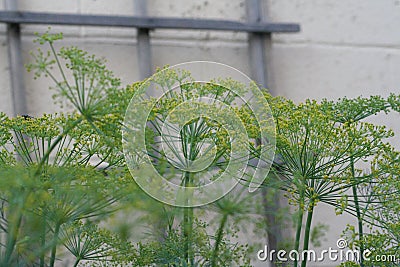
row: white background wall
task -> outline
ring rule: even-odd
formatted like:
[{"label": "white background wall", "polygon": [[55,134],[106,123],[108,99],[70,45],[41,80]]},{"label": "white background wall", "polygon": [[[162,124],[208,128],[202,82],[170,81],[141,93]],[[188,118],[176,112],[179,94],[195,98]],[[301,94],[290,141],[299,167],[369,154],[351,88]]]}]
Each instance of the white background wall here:
[{"label": "white background wall", "polygon": [[[374,95],[378,94],[386,96],[391,92],[400,93],[400,0],[263,0],[263,14],[272,22],[295,22],[301,24],[302,32],[295,34],[277,34],[273,36],[272,51],[267,56],[270,61],[271,89],[277,94],[299,101],[309,98],[321,99],[326,98],[333,99],[345,96],[350,97]],[[249,66],[246,34],[240,33],[208,31],[156,30],[151,32],[153,61],[154,67],[194,60],[210,60],[225,63],[249,74]],[[108,59],[108,65],[126,85],[137,81],[138,75],[134,29],[82,27],[67,27],[53,26],[52,32],[64,31],[65,39],[61,45],[75,45]],[[206,18],[219,18],[246,21],[245,0],[148,0],[148,15]],[[64,1],[34,0],[19,0],[19,10],[47,12],[63,12],[87,14],[113,14],[130,15],[134,14],[133,0],[76,0]],[[33,115],[55,111],[48,88],[49,84],[47,80],[33,80],[31,74],[24,73],[29,113]],[[11,115],[11,104],[8,59],[4,25],[0,25],[0,110]],[[347,222],[352,219],[345,216],[336,218],[332,209],[320,205],[317,212],[319,216],[315,219],[331,226],[323,247],[333,246]],[[32,43],[34,31],[44,32],[48,26],[33,26],[23,25],[22,29],[23,33],[23,55],[25,63],[30,62],[29,51],[36,47]],[[398,126],[399,115],[391,115],[386,118],[379,117],[374,121],[384,122],[400,134]],[[1,0],[0,6],[5,6]]]}]

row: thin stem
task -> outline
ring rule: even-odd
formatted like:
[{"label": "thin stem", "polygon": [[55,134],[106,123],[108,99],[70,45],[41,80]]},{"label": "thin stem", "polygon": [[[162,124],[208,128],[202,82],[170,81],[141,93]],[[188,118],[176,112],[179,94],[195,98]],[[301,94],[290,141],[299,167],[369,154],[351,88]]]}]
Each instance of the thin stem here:
[{"label": "thin stem", "polygon": [[[352,187],[352,191],[354,199],[354,203],[357,217],[360,246],[360,255],[363,255],[364,250],[363,241],[363,221],[361,215],[359,203],[358,196],[357,184],[355,182]],[[354,160],[352,155],[350,158],[350,163],[352,179],[354,180],[356,179],[355,175]],[[363,258],[364,257],[360,257],[360,267],[364,267]]]},{"label": "thin stem", "polygon": [[221,220],[219,227],[217,231],[216,239],[212,256],[211,263],[211,267],[213,267],[217,266],[217,259],[219,250],[219,246],[222,240],[224,227],[227,221],[228,215],[226,214],[224,214]]},{"label": "thin stem", "polygon": [[[50,47],[57,64],[59,70],[62,76],[62,78],[70,94],[66,94],[66,96],[81,112],[81,108],[78,104],[78,101],[74,95],[74,94],[70,85],[69,84],[65,74],[64,70],[61,65],[57,52],[56,52],[52,42],[48,42]],[[46,70],[46,72],[60,88],[62,91],[61,84],[54,76],[53,76],[49,70]]]},{"label": "thin stem", "polygon": [[[299,182],[298,186],[300,187],[299,190],[299,209],[297,219],[296,231],[295,244],[294,250],[299,252],[300,241],[302,226],[304,210],[304,206],[305,188],[304,189],[306,181],[304,177],[303,176],[299,179],[298,183]],[[298,260],[295,257],[294,263],[294,267],[297,267]]]},{"label": "thin stem", "polygon": [[40,172],[43,166],[47,161],[51,153],[55,148],[63,139],[67,134],[70,131],[78,125],[82,120],[82,118],[80,118],[75,121],[74,121],[72,125],[66,129],[63,133],[61,133],[46,152],[43,157],[39,163],[38,167],[35,173],[35,175],[38,175]]},{"label": "thin stem", "polygon": [[[295,245],[294,249],[295,251],[299,251],[300,239],[302,226],[303,218],[303,209],[300,204],[299,207],[299,209],[297,219],[296,235],[295,240]],[[297,258],[295,258],[293,267],[297,267]]]},{"label": "thin stem", "polygon": [[77,267],[81,259],[80,258],[76,258],[75,262],[73,266],[73,267]]},{"label": "thin stem", "polygon": [[[184,230],[185,244],[184,248],[185,254],[185,259],[188,266],[192,266],[193,264],[192,240],[193,226],[193,208],[191,207],[185,207],[184,210],[184,217],[183,224]],[[188,187],[191,185],[191,175],[188,171],[185,174],[185,186]]]},{"label": "thin stem", "polygon": [[54,266],[56,255],[57,246],[59,233],[61,224],[60,222],[57,222],[55,226],[54,235],[54,240],[52,246],[51,256],[50,261],[50,267],[54,267]]},{"label": "thin stem", "polygon": [[19,230],[20,227],[22,222],[22,214],[20,208],[17,220],[14,227],[13,226],[11,230],[9,233],[9,237],[7,241],[6,250],[4,260],[5,265],[3,266],[9,266],[12,255],[16,244]]},{"label": "thin stem", "polygon": [[10,220],[8,221],[9,229],[7,237],[6,245],[6,249],[4,257],[2,260],[1,266],[10,266],[13,253],[17,242],[18,236],[22,222],[23,218],[23,212],[24,204],[26,200],[29,196],[30,192],[23,189],[19,196],[15,196],[18,198],[16,202],[15,208],[11,203],[10,206],[10,211],[12,211],[10,214]]},{"label": "thin stem", "polygon": [[46,220],[44,214],[41,215],[43,216],[42,219],[43,219],[41,227],[41,235],[40,239],[41,243],[41,250],[42,250],[40,254],[40,267],[44,267],[45,265],[44,255],[45,256],[44,250],[46,243],[45,245],[46,237]]},{"label": "thin stem", "polygon": [[29,150],[27,146],[26,141],[24,138],[24,135],[19,131],[14,131],[15,135],[16,141],[15,147],[18,153],[20,158],[28,165],[33,162]]},{"label": "thin stem", "polygon": [[[198,144],[197,138],[199,133],[198,121],[195,122],[188,125],[182,129],[181,139],[183,152],[186,160],[191,161],[195,160],[198,154],[196,147]],[[194,266],[194,258],[192,245],[193,225],[193,209],[190,205],[191,200],[192,196],[187,196],[186,203],[186,208],[184,208],[184,226],[185,248],[185,259],[188,266]],[[188,188],[193,186],[193,173],[185,172],[184,179],[184,187]]]},{"label": "thin stem", "polygon": [[49,45],[50,47],[57,64],[58,67],[60,71],[64,81],[65,81],[68,88],[70,88],[70,87],[67,81],[66,76],[64,72],[58,57],[57,52],[56,52],[54,47],[52,43],[50,41]]},{"label": "thin stem", "polygon": [[[311,225],[313,215],[314,205],[314,200],[311,200],[308,211],[305,229],[305,233],[303,243],[303,252],[308,250],[309,244]],[[307,257],[304,257],[302,262],[301,267],[306,267],[307,263]]]}]

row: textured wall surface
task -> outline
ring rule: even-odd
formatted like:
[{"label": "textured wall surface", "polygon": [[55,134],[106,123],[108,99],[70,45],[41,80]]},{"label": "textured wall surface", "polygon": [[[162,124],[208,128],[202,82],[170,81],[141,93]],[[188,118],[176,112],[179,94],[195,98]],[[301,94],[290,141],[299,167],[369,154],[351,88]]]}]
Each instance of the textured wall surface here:
[{"label": "textured wall surface", "polygon": [[273,50],[275,86],[280,93],[295,99],[301,100],[308,97],[319,98],[335,98],[345,95],[352,97],[360,95],[385,94],[399,89],[400,43],[400,33],[398,29],[400,22],[400,0],[365,1],[361,0],[341,1],[294,0],[292,1],[268,0],[268,8],[271,19],[277,21],[293,20],[301,23],[302,31],[299,35],[274,35],[274,50]]},{"label": "textured wall surface", "polygon": [[[301,24],[302,32],[295,34],[277,34],[273,36],[271,53],[267,55],[270,65],[270,86],[274,93],[299,101],[309,98],[321,99],[326,98],[333,99],[345,96],[350,97],[380,94],[386,96],[391,92],[400,93],[400,0],[351,0],[347,1],[327,0],[264,0],[262,11],[266,19],[276,22],[295,22]],[[194,60],[212,60],[230,65],[248,74],[249,66],[246,34],[229,32],[169,30],[156,30],[151,32],[153,63],[154,67]],[[126,85],[138,80],[135,29],[83,27],[66,27],[54,26],[51,31],[56,32],[62,31],[66,35],[62,45],[76,45],[108,59],[108,65]],[[154,16],[167,16],[228,19],[246,21],[245,0],[148,0],[148,14]],[[87,14],[114,14],[129,15],[134,14],[135,7],[132,0],[73,0],[67,1],[31,0],[18,0],[19,10],[47,12],[63,12]],[[47,80],[33,80],[31,74],[24,73],[28,102],[28,110],[33,115],[55,111],[56,107],[52,105],[51,94],[47,89],[50,84]],[[0,25],[0,110],[11,114],[11,101],[5,25]],[[333,209],[323,206],[318,206],[319,215],[316,220],[331,225],[322,247],[334,246],[346,224],[354,219],[344,216],[335,218]],[[23,57],[26,64],[30,61],[29,51],[36,47],[32,42],[34,31],[44,32],[48,26],[36,26],[22,25]],[[399,134],[398,124],[399,116],[391,114],[385,122]],[[380,117],[374,121],[382,121]],[[0,6],[5,6],[2,0]]]}]

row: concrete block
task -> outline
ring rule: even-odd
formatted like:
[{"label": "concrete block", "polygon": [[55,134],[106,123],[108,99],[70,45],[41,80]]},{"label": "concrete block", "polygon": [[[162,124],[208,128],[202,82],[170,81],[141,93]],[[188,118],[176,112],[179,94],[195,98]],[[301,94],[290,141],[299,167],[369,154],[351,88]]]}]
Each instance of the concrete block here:
[{"label": "concrete block", "polygon": [[297,22],[301,24],[302,32],[299,34],[289,34],[275,35],[276,40],[283,42],[314,42],[340,44],[353,44],[369,46],[390,46],[399,47],[400,39],[400,31],[398,30],[400,18],[400,1],[396,0],[383,0],[379,1],[369,0],[336,1],[332,0],[321,1],[317,0],[267,0],[266,3],[270,19],[277,22]]},{"label": "concrete block", "polygon": [[18,8],[19,10],[35,12],[61,12],[76,13],[78,10],[79,5],[78,5],[80,1],[78,0],[59,1],[37,0],[33,1],[27,0],[15,0],[18,1]]},{"label": "concrete block", "polygon": [[[86,0],[84,1],[80,1],[79,8],[79,13],[84,14],[111,15],[119,15],[132,16],[134,13],[134,0],[118,0],[114,1],[102,0]],[[126,29],[114,27],[82,27],[82,36],[111,37],[120,37],[127,38],[125,37],[133,38],[136,32],[137,31],[133,28]]]},{"label": "concrete block", "polygon": [[[248,75],[249,73],[249,65],[247,55],[247,46],[238,44],[234,45],[230,45],[222,42],[215,42],[211,45],[193,44],[186,42],[180,44],[158,41],[153,47],[153,60],[154,66],[162,67],[168,64],[173,65],[180,63],[191,61],[208,60],[223,63],[233,67]],[[215,75],[218,77],[219,73]]]},{"label": "concrete block", "polygon": [[7,42],[5,37],[4,36],[0,36],[0,97],[0,112],[4,112],[10,116],[13,114],[12,105],[11,98],[12,100],[11,93],[10,74],[9,70],[7,46]]},{"label": "concrete block", "polygon": [[203,0],[193,0],[189,1],[185,0],[148,0],[148,11],[151,16],[161,16],[165,17],[172,16],[196,18],[206,18],[238,20],[244,21],[246,12],[244,2],[244,0],[219,1]]},{"label": "concrete block", "polygon": [[334,99],[345,96],[350,97],[356,97],[360,95],[366,96],[379,94],[385,96],[392,92],[400,93],[400,77],[397,70],[400,66],[400,51],[395,49],[340,47],[325,45],[283,44],[273,44],[272,65],[273,86],[275,91],[282,95],[286,96],[297,101],[301,101],[307,98],[321,99],[323,98]]}]

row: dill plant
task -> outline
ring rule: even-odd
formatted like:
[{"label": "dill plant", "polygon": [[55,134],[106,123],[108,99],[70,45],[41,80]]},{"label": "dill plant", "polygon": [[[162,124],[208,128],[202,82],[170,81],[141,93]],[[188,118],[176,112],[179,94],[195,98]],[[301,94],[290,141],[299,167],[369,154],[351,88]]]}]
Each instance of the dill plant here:
[{"label": "dill plant", "polygon": [[[222,202],[217,202],[215,211],[222,215],[214,236],[214,227],[199,218],[203,211],[190,208],[173,208],[154,201],[142,192],[132,179],[125,163],[121,140],[125,111],[133,95],[144,82],[138,82],[123,89],[119,80],[106,68],[105,61],[76,47],[56,48],[55,42],[63,38],[62,34],[47,33],[38,36],[37,43],[44,47],[31,53],[34,62],[27,65],[27,70],[34,73],[35,79],[44,77],[53,81],[54,100],[67,108],[68,112],[45,114],[39,117],[21,116],[10,118],[0,113],[0,158],[1,210],[0,214],[1,248],[0,266],[56,266],[57,262],[79,266],[228,266],[236,265],[249,266],[248,246],[232,242],[229,236],[236,236],[237,230],[238,215],[246,211],[237,207],[242,201],[235,200],[234,206],[226,199]],[[218,160],[214,162],[217,169],[223,170],[226,163],[222,160],[231,147],[227,139],[227,134],[217,122],[201,118],[188,123],[183,132],[191,146],[188,150],[193,158],[199,153],[198,148],[204,138],[214,138],[217,145]],[[127,229],[123,222],[107,227],[101,227],[113,221],[118,212],[140,213],[143,220],[153,221],[158,227],[152,229],[151,238],[138,241],[131,237],[132,229]],[[152,112],[153,126],[157,125],[156,117],[165,114],[171,108],[176,106],[184,95],[176,95],[159,104]],[[187,93],[212,93],[230,103],[235,99],[228,94],[220,94],[223,87],[206,86],[187,88]],[[165,155],[154,153],[158,170],[168,176],[172,174]],[[147,131],[146,136],[148,150],[157,152],[154,143],[154,133]],[[180,76],[172,72],[158,82],[163,83]],[[197,182],[191,174],[186,176],[186,185]],[[219,81],[223,83],[236,83],[233,81]]]},{"label": "dill plant", "polygon": [[[72,266],[248,266],[256,248],[234,241],[243,227],[253,226],[257,233],[267,234],[262,207],[266,197],[259,193],[247,193],[251,173],[241,178],[241,185],[230,194],[206,206],[198,208],[169,206],[151,199],[134,183],[124,159],[121,135],[124,129],[124,116],[130,100],[147,81],[142,81],[123,88],[119,80],[105,67],[105,61],[75,47],[56,49],[54,43],[62,38],[62,34],[39,34],[37,42],[48,47],[32,52],[34,62],[27,65],[28,70],[34,72],[36,79],[44,76],[52,80],[55,100],[70,107],[70,112],[46,114],[39,117],[21,116],[11,118],[0,112],[0,266],[54,266],[59,259],[72,259]],[[367,118],[380,112],[399,111],[399,97],[393,94],[386,99],[378,96],[317,102],[310,100],[297,104],[287,99],[265,93],[264,97],[271,109],[276,129],[276,155],[272,168],[262,185],[276,191],[282,191],[295,210],[295,237],[291,248],[306,251],[313,236],[311,226],[315,213],[315,206],[321,202],[332,206],[338,215],[344,212],[354,215],[358,226],[349,226],[347,230],[349,244],[362,250],[369,249],[376,255],[389,252],[398,256],[399,246],[399,152],[387,143],[387,138],[393,137],[394,133],[384,127],[365,122]],[[251,160],[261,160],[260,134],[262,130],[247,105],[235,106],[236,96],[225,89],[230,86],[244,91],[250,89],[232,80],[218,80],[213,83],[191,83],[190,73],[160,70],[163,74],[155,83],[160,87],[167,88],[178,81],[181,91],[174,91],[156,103],[154,99],[144,100],[143,105],[152,105],[145,134],[146,152],[152,159],[156,170],[166,178],[189,187],[205,182],[191,172],[178,172],[173,164],[184,165],[187,160],[194,161],[202,155],[215,155],[206,171],[214,174],[207,177],[210,182],[227,168],[232,147],[228,132],[221,123],[205,116],[190,120],[169,139],[160,139],[162,121],[196,112],[189,108],[169,113],[194,95],[220,101],[232,107],[233,114],[241,119],[249,139],[241,142],[241,149],[249,151]],[[122,212],[137,214],[148,226],[149,238],[137,242],[131,235],[133,225],[117,223],[114,230],[101,226],[113,222],[115,213]],[[180,139],[183,154],[171,154],[174,150],[172,137]],[[207,222],[201,217],[211,211],[215,213],[214,219]],[[370,172],[359,170],[358,165],[365,162],[370,165]],[[378,262],[360,262],[361,266],[378,266]],[[149,173],[138,169],[136,175],[146,177]],[[168,154],[160,148],[163,141],[163,145],[169,147]],[[281,216],[279,223],[284,224],[287,218]],[[208,146],[210,139],[216,146]]]}]

